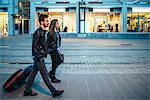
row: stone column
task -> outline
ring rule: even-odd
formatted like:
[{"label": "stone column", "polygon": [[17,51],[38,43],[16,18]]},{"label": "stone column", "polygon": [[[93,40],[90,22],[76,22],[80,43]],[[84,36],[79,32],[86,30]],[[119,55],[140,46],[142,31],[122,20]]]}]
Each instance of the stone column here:
[{"label": "stone column", "polygon": [[34,32],[36,27],[35,28],[36,24],[36,5],[35,7],[34,2],[30,2],[30,34],[29,32],[30,38]]},{"label": "stone column", "polygon": [[108,24],[108,16],[109,16],[107,12],[106,19],[106,32],[108,32],[108,27],[109,29]]},{"label": "stone column", "polygon": [[80,21],[79,14],[79,3],[78,1],[76,8],[76,32],[79,33],[80,31],[80,24],[79,19]]},{"label": "stone column", "polygon": [[127,32],[127,17],[128,11],[127,10],[127,6],[124,4],[122,7],[121,16],[122,16],[121,20],[122,18],[122,32]]},{"label": "stone column", "polygon": [[15,35],[15,30],[14,25],[15,27],[14,23],[13,14],[14,14],[13,5],[13,0],[9,0],[8,11],[8,35],[11,36]]},{"label": "stone column", "polygon": [[140,32],[140,17],[138,13],[138,32]]}]

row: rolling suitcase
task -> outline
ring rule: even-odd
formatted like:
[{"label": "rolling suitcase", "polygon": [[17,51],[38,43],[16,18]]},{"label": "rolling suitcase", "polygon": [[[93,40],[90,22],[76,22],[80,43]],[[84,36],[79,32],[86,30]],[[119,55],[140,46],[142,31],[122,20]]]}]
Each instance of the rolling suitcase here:
[{"label": "rolling suitcase", "polygon": [[28,77],[31,71],[32,67],[32,65],[31,65],[27,67],[23,70],[24,69],[20,69],[17,71],[12,75],[10,77],[4,84],[3,87],[7,92],[9,92],[18,88],[23,84]]}]

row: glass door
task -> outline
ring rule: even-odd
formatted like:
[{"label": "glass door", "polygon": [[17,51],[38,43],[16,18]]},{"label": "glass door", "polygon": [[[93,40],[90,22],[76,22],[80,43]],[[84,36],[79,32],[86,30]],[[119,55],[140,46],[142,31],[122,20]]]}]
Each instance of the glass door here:
[{"label": "glass door", "polygon": [[80,23],[80,31],[81,33],[85,33],[85,15],[86,17],[85,10],[87,8],[83,7],[80,7],[79,15],[80,17],[79,16],[80,20],[79,19]]}]

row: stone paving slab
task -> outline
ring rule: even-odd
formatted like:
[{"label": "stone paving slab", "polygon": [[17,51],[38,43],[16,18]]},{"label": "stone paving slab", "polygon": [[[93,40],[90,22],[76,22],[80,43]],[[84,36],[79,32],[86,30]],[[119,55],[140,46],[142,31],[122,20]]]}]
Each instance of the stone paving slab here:
[{"label": "stone paving slab", "polygon": [[[115,57],[89,57],[91,58],[80,57],[76,58],[72,57],[65,57],[65,62],[63,63],[68,64],[88,64],[92,63],[99,64],[104,64],[106,63],[111,64],[115,63],[114,64],[118,63],[116,64],[132,64],[132,63],[136,64],[140,64],[149,63],[149,56],[147,59],[146,57],[142,58],[128,57],[121,58]],[[10,58],[6,57],[2,57],[4,58],[1,58],[1,63],[21,63],[26,64],[24,63],[31,64],[33,63],[33,61],[31,57],[8,57]],[[51,61],[50,59],[46,59],[46,63],[50,63]]]},{"label": "stone paving slab", "polygon": [[[84,50],[85,49],[80,49],[78,50],[64,50],[65,62],[66,63],[103,63],[101,62],[110,63],[144,63],[149,63],[150,53],[149,54],[150,50],[149,49],[147,50],[143,49],[145,50],[127,50],[114,49],[116,50],[111,49],[107,50],[108,49],[102,50],[104,49],[98,49],[92,50],[88,49]],[[5,49],[1,49],[1,58],[0,56],[1,61],[0,62],[3,63],[31,63],[33,62],[31,54],[31,49],[27,50],[21,49],[13,50]],[[46,61],[48,63],[50,62],[49,58],[50,59],[48,55],[48,59],[47,57]]]},{"label": "stone paving slab", "polygon": [[[66,45],[70,48],[74,47],[73,48],[79,45],[85,47],[91,47],[90,46],[95,47],[102,47],[100,46],[105,47],[118,47],[119,45],[119,49],[121,47],[125,47],[127,46],[129,48],[139,48],[137,49],[144,48],[149,48],[150,44],[149,45],[150,41],[149,39],[74,39],[62,38],[62,46],[66,47]],[[25,35],[12,36],[5,38],[0,38],[0,46],[4,46],[8,47],[6,46],[15,47],[20,46],[25,47],[23,46],[27,47],[25,46],[31,47],[32,39],[28,34],[23,34]],[[86,46],[88,45],[86,44],[90,45],[88,46]]]},{"label": "stone paving slab", "polygon": [[[2,90],[0,95],[2,100],[13,100],[11,99],[18,100],[33,100],[31,99],[38,100],[83,100],[149,100],[149,92],[148,88],[149,84],[148,80],[149,76],[148,74],[120,74],[108,74],[93,74],[84,74],[80,75],[76,74],[74,75],[70,74],[66,75],[61,75],[57,77],[63,81],[59,84],[52,84],[58,89],[63,89],[66,91],[65,92],[62,96],[55,99],[51,98],[51,94],[48,89],[43,82],[43,81],[40,76],[36,77],[36,79],[34,83],[33,88],[37,91],[39,95],[35,97],[23,97],[24,84],[21,88],[9,93],[7,93]],[[10,74],[1,74],[1,76],[6,76],[2,78],[1,79],[5,80],[9,75]]]},{"label": "stone paving slab", "polygon": [[[11,75],[20,68],[24,68],[23,69],[29,65],[33,64],[31,53],[31,47],[32,39],[27,35],[20,35],[4,38],[0,38],[0,90],[1,88],[0,95],[0,100],[61,100],[149,100],[150,92],[150,60],[150,40],[146,39],[102,39],[74,39],[62,38],[62,43],[64,50],[65,58],[65,62],[59,66],[56,73],[58,78],[59,78],[63,81],[59,84],[53,84],[56,88],[65,90],[65,94],[60,97],[56,98],[52,98],[51,94],[41,78],[40,74],[38,74],[34,83],[33,88],[37,91],[39,95],[35,97],[23,97],[22,93],[24,89],[24,85],[20,88],[12,92],[7,93],[2,89],[2,85],[8,78]],[[46,60],[46,64],[48,71],[51,69],[51,63],[49,55]]]},{"label": "stone paving slab", "polygon": [[[78,49],[65,49],[63,50],[64,54],[68,56],[68,55],[71,56],[69,55],[79,56],[77,55],[81,56],[79,55],[96,56],[94,55],[102,56],[113,55],[111,56],[116,55],[117,57],[119,51],[119,56],[127,56],[125,55],[132,56],[130,55],[135,56],[137,56],[137,54],[143,56],[141,55],[146,55],[146,54],[150,55],[149,53],[150,49],[94,49],[90,48],[92,49],[88,48],[90,49],[85,48],[82,48]],[[31,49],[25,48],[26,49],[22,48],[14,49],[10,48],[12,49],[1,49],[1,55],[3,55],[10,56],[8,55],[20,56],[22,55],[23,56],[25,55],[32,56],[31,53],[32,55]]]},{"label": "stone paving slab", "polygon": [[[149,64],[61,64],[58,68],[56,73],[59,74],[148,74],[150,73]],[[23,69],[32,64],[0,64],[1,68],[0,66],[0,73],[8,73],[12,74],[13,73],[17,70],[21,68]],[[47,69],[50,70],[51,68],[51,64],[46,64]]]}]

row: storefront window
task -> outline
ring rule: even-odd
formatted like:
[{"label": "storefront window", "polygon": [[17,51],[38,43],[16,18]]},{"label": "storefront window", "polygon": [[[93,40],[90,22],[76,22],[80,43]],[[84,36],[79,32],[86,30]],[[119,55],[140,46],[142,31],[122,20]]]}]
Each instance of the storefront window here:
[{"label": "storefront window", "polygon": [[76,32],[76,13],[74,12],[67,12],[63,13],[63,26],[61,27],[63,27],[62,31],[65,32],[66,32],[66,28],[67,28],[67,32]]},{"label": "storefront window", "polygon": [[130,13],[128,14],[128,18],[127,22],[128,32],[150,32],[150,13],[146,13],[140,12],[142,13],[135,12]]},{"label": "storefront window", "polygon": [[120,13],[112,13],[108,12],[110,13],[102,12],[90,12],[86,13],[86,32],[120,32],[121,30],[121,25],[120,21],[121,23],[120,18]]},{"label": "storefront window", "polygon": [[0,12],[0,36],[7,36],[8,34],[8,13],[6,12]]},{"label": "storefront window", "polygon": [[121,14],[119,13],[108,13],[108,31],[111,32],[120,32],[121,30]]},{"label": "storefront window", "polygon": [[[60,26],[60,32],[76,32],[76,16],[75,12],[46,12],[47,15],[48,13],[50,21],[54,19],[58,19]],[[37,26],[39,26],[38,21],[38,15],[42,13],[37,13]]]}]

